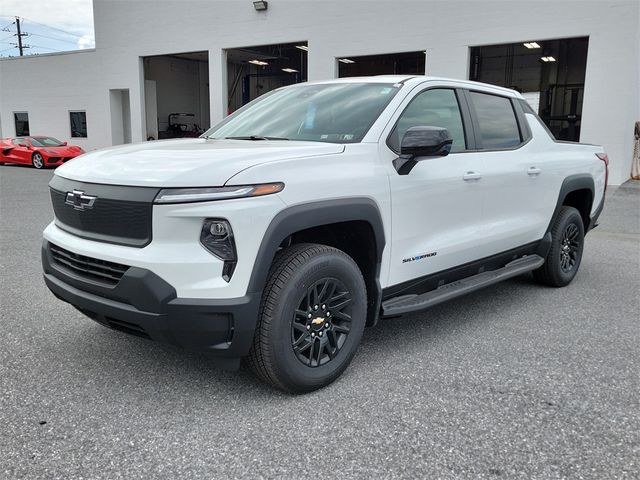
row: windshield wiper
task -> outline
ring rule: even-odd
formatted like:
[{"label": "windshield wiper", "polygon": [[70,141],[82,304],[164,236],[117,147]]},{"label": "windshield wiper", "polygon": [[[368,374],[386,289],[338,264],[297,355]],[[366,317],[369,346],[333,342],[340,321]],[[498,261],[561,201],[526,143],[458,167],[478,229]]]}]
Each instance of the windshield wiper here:
[{"label": "windshield wiper", "polygon": [[261,136],[255,135],[252,135],[248,136],[239,136],[225,137],[225,139],[242,140],[258,141],[265,140],[290,140],[287,138],[281,137]]}]

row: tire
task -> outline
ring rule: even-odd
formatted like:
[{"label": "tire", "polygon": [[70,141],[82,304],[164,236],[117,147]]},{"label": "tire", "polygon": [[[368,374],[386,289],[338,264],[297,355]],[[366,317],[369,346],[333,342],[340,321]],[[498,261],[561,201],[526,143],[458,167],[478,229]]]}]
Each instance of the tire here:
[{"label": "tire", "polygon": [[534,278],[540,283],[554,287],[562,287],[568,285],[576,275],[580,265],[584,246],[584,227],[582,218],[578,210],[572,207],[563,206],[551,228],[552,242],[550,249],[546,257],[544,265],[533,271]]},{"label": "tire", "polygon": [[34,168],[39,169],[43,169],[45,166],[44,157],[43,159],[42,155],[36,152],[32,156],[32,164]]},{"label": "tire", "polygon": [[275,387],[290,393],[301,393],[313,391],[331,383],[340,376],[350,363],[360,342],[365,324],[367,305],[366,286],[360,270],[351,257],[339,250],[328,246],[316,244],[297,244],[280,251],[275,257],[263,295],[252,347],[246,360],[249,366],[259,378]]}]

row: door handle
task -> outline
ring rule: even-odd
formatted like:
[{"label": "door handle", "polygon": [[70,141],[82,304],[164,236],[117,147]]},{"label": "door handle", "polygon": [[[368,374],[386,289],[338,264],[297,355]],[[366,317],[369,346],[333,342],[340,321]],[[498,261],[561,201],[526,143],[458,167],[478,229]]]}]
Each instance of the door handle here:
[{"label": "door handle", "polygon": [[534,166],[530,166],[532,167],[529,167],[528,172],[527,170],[528,175],[533,176],[539,175],[540,174],[542,170],[541,169]]},{"label": "door handle", "polygon": [[483,176],[479,173],[474,171],[467,171],[463,176],[463,180],[466,181],[480,180]]}]

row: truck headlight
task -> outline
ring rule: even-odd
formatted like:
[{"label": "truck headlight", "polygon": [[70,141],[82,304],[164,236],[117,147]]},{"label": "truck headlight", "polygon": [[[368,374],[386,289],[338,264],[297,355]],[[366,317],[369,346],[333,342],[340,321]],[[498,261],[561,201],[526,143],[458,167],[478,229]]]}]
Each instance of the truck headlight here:
[{"label": "truck headlight", "polygon": [[284,184],[279,182],[274,183],[238,186],[194,188],[169,188],[160,190],[153,203],[160,204],[185,203],[221,200],[238,198],[262,196],[277,193],[284,189]]},{"label": "truck headlight", "polygon": [[224,261],[222,276],[225,281],[229,282],[237,263],[237,257],[232,228],[228,221],[223,219],[214,218],[210,219],[205,219],[201,230],[200,243],[215,256]]}]

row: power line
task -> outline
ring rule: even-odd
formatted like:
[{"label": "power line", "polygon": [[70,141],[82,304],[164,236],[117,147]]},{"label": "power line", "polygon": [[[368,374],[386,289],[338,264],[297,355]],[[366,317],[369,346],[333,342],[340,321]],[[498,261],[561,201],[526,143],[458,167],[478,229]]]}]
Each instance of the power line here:
[{"label": "power line", "polygon": [[29,47],[32,48],[36,48],[48,50],[56,52],[61,52],[61,50],[55,49],[53,49],[49,47],[40,46],[31,44]]},{"label": "power line", "polygon": [[36,36],[45,38],[53,40],[72,44],[77,45],[76,41],[67,40],[59,38],[44,35],[35,33],[30,33],[27,35],[32,36]]},{"label": "power line", "polygon": [[48,25],[38,22],[35,21],[25,17],[20,17],[23,19],[21,20],[26,20],[29,22],[45,27],[50,29],[59,31],[67,35],[68,35],[79,38],[83,38],[83,35],[80,35],[76,34],[63,30],[59,28]]}]

